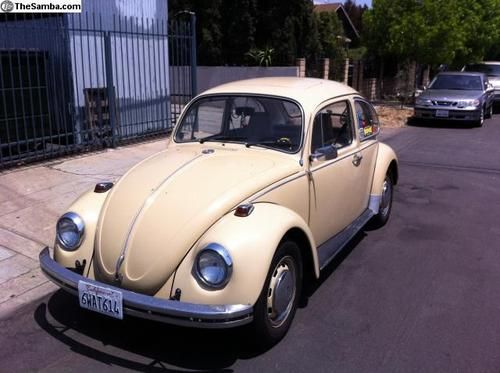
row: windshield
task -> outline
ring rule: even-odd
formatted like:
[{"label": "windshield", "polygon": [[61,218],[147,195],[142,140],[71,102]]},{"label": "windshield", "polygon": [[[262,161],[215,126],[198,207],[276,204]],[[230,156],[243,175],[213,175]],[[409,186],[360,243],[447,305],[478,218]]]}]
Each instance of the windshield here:
[{"label": "windshield", "polygon": [[297,152],[300,148],[303,122],[301,110],[296,103],[284,99],[254,96],[211,96],[199,100],[190,106],[179,125],[175,135],[175,141],[180,143],[191,142],[227,142],[244,144],[248,147],[253,146],[261,146],[292,153]]},{"label": "windshield", "polygon": [[469,64],[465,66],[464,71],[468,71],[481,72],[487,74],[485,75],[494,76],[500,76],[500,65],[478,64]]},{"label": "windshield", "polygon": [[436,89],[459,90],[482,90],[481,78],[480,76],[466,75],[455,75],[448,74],[444,75],[438,75],[434,80],[429,87],[431,89]]}]

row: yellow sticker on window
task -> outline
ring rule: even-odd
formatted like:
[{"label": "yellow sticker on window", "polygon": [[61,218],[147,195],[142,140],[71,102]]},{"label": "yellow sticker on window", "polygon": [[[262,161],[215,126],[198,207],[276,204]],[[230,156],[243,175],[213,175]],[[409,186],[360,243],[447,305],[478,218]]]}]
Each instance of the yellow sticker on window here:
[{"label": "yellow sticker on window", "polygon": [[364,136],[369,136],[373,134],[373,126],[368,126],[363,128]]}]

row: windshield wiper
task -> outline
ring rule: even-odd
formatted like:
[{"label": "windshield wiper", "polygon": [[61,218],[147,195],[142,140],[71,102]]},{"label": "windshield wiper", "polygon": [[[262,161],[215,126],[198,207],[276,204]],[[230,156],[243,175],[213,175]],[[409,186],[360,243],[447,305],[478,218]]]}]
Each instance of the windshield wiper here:
[{"label": "windshield wiper", "polygon": [[243,137],[238,137],[232,136],[222,135],[216,134],[218,135],[213,135],[203,138],[199,140],[199,143],[202,144],[207,141],[213,141],[211,140],[220,141],[225,141],[223,140],[229,141],[233,140],[236,141],[244,139]]},{"label": "windshield wiper", "polygon": [[291,148],[297,144],[293,144],[289,141],[279,141],[282,139],[278,139],[279,140],[254,141],[245,143],[245,146],[248,148],[252,146],[276,146],[280,147]]}]

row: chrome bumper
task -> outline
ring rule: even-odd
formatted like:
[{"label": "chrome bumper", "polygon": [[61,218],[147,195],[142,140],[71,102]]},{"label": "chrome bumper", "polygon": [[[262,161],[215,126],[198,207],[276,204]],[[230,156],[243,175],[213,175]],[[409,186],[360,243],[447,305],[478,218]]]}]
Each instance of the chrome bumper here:
[{"label": "chrome bumper", "polygon": [[[457,110],[453,108],[447,107],[432,108],[426,107],[414,107],[414,117],[424,119],[447,120],[472,121],[479,120],[480,116],[480,110]],[[436,110],[444,110],[448,111],[448,117],[436,117]]]},{"label": "chrome bumper", "polygon": [[48,247],[41,251],[39,256],[41,271],[54,283],[70,293],[78,296],[78,284],[80,280],[99,286],[104,286],[121,292],[123,297],[123,313],[132,316],[183,326],[202,328],[230,328],[250,323],[253,319],[253,307],[249,305],[201,305],[172,300],[163,299],[137,293],[92,280],[63,267],[51,258]]}]

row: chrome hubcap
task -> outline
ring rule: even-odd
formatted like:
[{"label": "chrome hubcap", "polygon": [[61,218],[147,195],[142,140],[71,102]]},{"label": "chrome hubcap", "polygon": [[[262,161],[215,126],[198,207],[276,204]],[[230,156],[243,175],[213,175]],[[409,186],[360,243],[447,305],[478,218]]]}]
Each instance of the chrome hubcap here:
[{"label": "chrome hubcap", "polygon": [[267,305],[267,315],[270,322],[271,326],[276,328],[281,326],[287,319],[292,309],[296,294],[296,267],[293,257],[287,256],[281,259],[273,271],[268,290]]},{"label": "chrome hubcap", "polygon": [[389,181],[385,180],[383,186],[382,198],[380,206],[380,210],[382,215],[384,216],[388,214],[390,208],[392,193],[392,185]]}]

